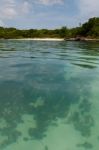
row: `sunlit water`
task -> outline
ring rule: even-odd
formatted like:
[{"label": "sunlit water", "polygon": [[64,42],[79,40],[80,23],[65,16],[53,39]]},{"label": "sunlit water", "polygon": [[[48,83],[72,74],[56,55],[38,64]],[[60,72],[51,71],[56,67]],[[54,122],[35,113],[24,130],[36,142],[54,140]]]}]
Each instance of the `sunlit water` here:
[{"label": "sunlit water", "polygon": [[99,43],[93,42],[54,42],[29,41],[5,40],[1,40],[0,43],[0,150],[99,150]]}]

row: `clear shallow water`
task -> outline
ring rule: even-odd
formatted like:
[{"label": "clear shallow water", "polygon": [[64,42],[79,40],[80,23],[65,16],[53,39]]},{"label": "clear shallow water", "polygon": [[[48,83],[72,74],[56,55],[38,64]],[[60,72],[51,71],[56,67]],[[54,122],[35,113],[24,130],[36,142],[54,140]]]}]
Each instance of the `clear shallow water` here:
[{"label": "clear shallow water", "polygon": [[0,150],[33,150],[31,149],[40,150],[97,150],[99,146],[99,43],[92,42],[51,42],[33,41],[1,40],[0,43]]}]

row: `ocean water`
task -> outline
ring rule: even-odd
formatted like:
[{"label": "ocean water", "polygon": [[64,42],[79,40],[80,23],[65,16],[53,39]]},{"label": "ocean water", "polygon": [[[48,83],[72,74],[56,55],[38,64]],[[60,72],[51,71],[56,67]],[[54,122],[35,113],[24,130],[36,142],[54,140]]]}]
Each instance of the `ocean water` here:
[{"label": "ocean water", "polygon": [[99,43],[95,42],[81,42],[51,41],[31,41],[27,40],[23,41],[19,40],[0,40],[0,150],[98,150],[99,146]]}]

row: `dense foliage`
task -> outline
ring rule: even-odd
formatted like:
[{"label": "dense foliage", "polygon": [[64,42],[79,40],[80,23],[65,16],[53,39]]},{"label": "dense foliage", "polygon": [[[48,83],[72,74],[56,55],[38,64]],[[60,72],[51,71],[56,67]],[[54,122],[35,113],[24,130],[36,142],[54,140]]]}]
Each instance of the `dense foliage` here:
[{"label": "dense foliage", "polygon": [[94,18],[89,19],[89,21],[83,24],[79,27],[68,29],[67,27],[63,27],[60,29],[49,30],[47,29],[42,29],[36,30],[38,29],[21,30],[14,28],[8,28],[0,27],[0,38],[8,39],[10,38],[14,39],[12,38],[47,38],[45,37],[53,38],[57,37],[58,38],[70,38],[79,36],[93,38],[99,38],[99,18],[94,17]]}]

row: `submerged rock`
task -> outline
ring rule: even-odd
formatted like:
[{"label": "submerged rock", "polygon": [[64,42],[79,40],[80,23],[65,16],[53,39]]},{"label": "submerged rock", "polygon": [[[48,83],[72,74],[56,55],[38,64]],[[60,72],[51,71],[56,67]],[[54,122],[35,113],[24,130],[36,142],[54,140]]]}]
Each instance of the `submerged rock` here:
[{"label": "submerged rock", "polygon": [[23,138],[24,141],[28,141],[29,139],[26,137]]},{"label": "submerged rock", "polygon": [[93,145],[92,144],[88,142],[84,142],[83,144],[77,144],[77,147],[83,147],[87,149],[92,149],[93,147]]},{"label": "submerged rock", "polygon": [[44,148],[44,150],[48,150],[48,146],[46,145]]}]

